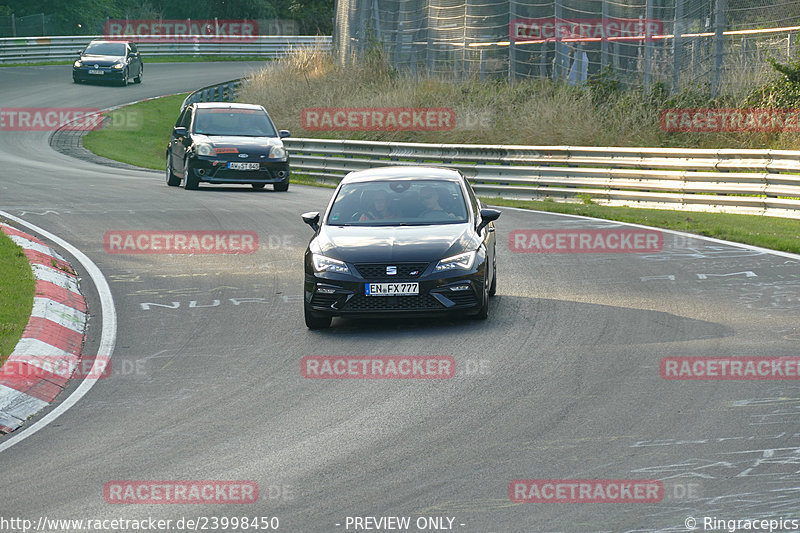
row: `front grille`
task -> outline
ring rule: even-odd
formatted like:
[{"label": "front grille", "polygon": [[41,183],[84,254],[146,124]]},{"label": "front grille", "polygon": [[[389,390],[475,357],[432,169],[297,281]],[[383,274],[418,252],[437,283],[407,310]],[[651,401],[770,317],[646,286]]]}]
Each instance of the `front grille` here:
[{"label": "front grille", "polygon": [[[359,273],[363,278],[373,280],[389,280],[412,279],[418,278],[427,268],[428,263],[394,263],[364,264],[355,264]],[[386,266],[395,266],[397,269],[397,275],[386,275]]]},{"label": "front grille", "polygon": [[370,297],[359,295],[354,296],[342,309],[345,311],[397,310],[420,311],[440,310],[444,309],[441,303],[429,294],[418,296],[374,296]]}]

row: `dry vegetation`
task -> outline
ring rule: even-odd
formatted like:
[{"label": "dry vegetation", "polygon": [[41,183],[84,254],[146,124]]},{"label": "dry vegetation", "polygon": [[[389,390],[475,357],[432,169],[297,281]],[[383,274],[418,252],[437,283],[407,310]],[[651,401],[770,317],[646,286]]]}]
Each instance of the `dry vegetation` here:
[{"label": "dry vegetation", "polygon": [[[293,136],[425,142],[545,145],[728,147],[798,149],[800,137],[797,133],[770,134],[762,133],[664,133],[659,126],[658,119],[661,109],[676,107],[744,107],[747,83],[736,83],[725,97],[712,101],[701,90],[687,91],[673,97],[658,83],[650,90],[621,90],[610,77],[598,77],[587,87],[576,87],[547,80],[531,80],[510,84],[504,81],[455,81],[436,78],[405,75],[394,70],[379,53],[373,53],[348,66],[337,66],[330,55],[319,51],[299,51],[269,65],[248,80],[239,97],[240,101],[259,103],[267,108],[280,129],[291,129]],[[300,119],[304,107],[450,107],[456,112],[456,127],[450,131],[426,132],[309,132],[302,129]]]}]

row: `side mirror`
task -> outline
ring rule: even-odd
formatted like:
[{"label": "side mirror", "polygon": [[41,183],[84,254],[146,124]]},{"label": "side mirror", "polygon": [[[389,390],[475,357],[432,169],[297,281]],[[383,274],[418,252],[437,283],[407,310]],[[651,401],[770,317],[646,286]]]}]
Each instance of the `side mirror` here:
[{"label": "side mirror", "polygon": [[290,136],[290,131],[288,130],[279,130],[279,137],[281,138],[285,138]]},{"label": "side mirror", "polygon": [[188,130],[184,127],[174,127],[173,132],[173,136],[176,137],[184,137],[188,135]]},{"label": "side mirror", "polygon": [[501,216],[501,212],[493,209],[487,209],[485,208],[480,210],[481,221],[476,230],[480,234],[485,226],[486,227],[490,223],[496,220]]},{"label": "side mirror", "polygon": [[75,53],[80,56],[81,55],[83,54],[83,50],[79,50]]},{"label": "side mirror", "polygon": [[132,58],[136,57],[136,53],[131,51],[131,52],[128,53],[128,57],[131,58]]},{"label": "side mirror", "polygon": [[319,228],[320,212],[308,212],[302,214],[301,217],[305,223],[309,225],[316,232]]}]

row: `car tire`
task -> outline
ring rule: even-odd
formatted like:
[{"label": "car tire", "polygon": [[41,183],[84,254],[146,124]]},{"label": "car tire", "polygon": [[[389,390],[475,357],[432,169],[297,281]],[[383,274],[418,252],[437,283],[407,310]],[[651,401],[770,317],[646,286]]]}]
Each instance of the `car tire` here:
[{"label": "car tire", "polygon": [[304,317],[306,326],[311,330],[324,329],[330,327],[333,317],[324,315],[322,316],[316,315],[310,311],[306,302],[304,302]]},{"label": "car tire", "polygon": [[262,189],[266,186],[265,185],[264,183],[253,183],[251,185],[253,189],[258,190]]},{"label": "car tire", "polygon": [[492,271],[493,275],[492,282],[489,289],[488,294],[490,296],[495,296],[497,287],[497,276],[496,259],[496,255],[493,254],[493,267]]},{"label": "car tire", "polygon": [[118,84],[122,87],[126,87],[128,84],[128,72],[127,70],[123,70],[122,76],[122,80]]},{"label": "car tire", "polygon": [[81,82],[80,79],[74,76],[73,77],[73,83],[79,84]]},{"label": "car tire", "polygon": [[488,318],[489,304],[489,293],[490,291],[488,287],[488,267],[487,269],[487,273],[485,277],[483,285],[482,304],[478,312],[472,317],[478,320],[485,320]]},{"label": "car tire", "polygon": [[172,171],[172,158],[171,154],[167,154],[166,173],[166,181],[167,185],[172,187],[179,186],[181,182],[181,178],[175,175]]},{"label": "car tire", "polygon": [[199,187],[199,179],[192,173],[190,163],[188,159],[185,159],[184,170],[185,175],[184,188],[186,190],[197,190]]},{"label": "car tire", "polygon": [[289,185],[289,181],[285,181],[287,182],[283,182],[275,183],[273,186],[273,190],[277,192],[284,192],[288,191]]},{"label": "car tire", "polygon": [[141,67],[138,75],[133,79],[134,83],[138,84],[141,83],[143,74],[143,67]]}]

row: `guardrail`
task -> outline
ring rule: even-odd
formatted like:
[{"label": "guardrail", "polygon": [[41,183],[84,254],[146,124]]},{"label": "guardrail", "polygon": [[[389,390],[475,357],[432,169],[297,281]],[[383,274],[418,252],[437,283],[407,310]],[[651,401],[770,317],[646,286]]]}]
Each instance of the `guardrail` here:
[{"label": "guardrail", "polygon": [[214,102],[233,101],[242,83],[242,78],[226,82],[201,88],[194,91],[186,97],[181,106],[181,110],[188,105],[197,102]]},{"label": "guardrail", "polygon": [[[183,55],[260,57],[269,58],[279,57],[300,49],[314,49],[331,50],[331,36],[262,36],[252,37],[236,42],[213,43],[202,41],[206,37],[198,36],[197,41],[175,42],[159,42],[137,43],[146,63],[147,57]],[[77,59],[77,50],[82,50],[93,39],[102,39],[104,36],[64,36],[0,38],[0,63],[27,62]]]},{"label": "guardrail", "polygon": [[[297,138],[282,140],[291,155],[291,167],[294,172],[338,181],[348,172],[389,165],[437,165],[459,169],[469,179],[477,193],[486,196],[538,200],[583,201],[589,197],[595,204],[762,215],[800,219],[800,151],[766,150],[657,148],[434,144]],[[196,90],[183,102],[232,100],[243,80],[239,79]]]},{"label": "guardrail", "polygon": [[289,138],[283,140],[291,155],[291,164],[294,172],[336,180],[351,171],[387,165],[408,165],[431,164],[459,169],[467,176],[477,193],[486,196],[542,200],[581,201],[589,198],[597,204],[765,215],[800,219],[800,151],[660,148],[644,148],[433,144]]}]

